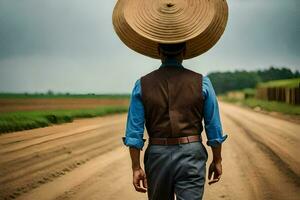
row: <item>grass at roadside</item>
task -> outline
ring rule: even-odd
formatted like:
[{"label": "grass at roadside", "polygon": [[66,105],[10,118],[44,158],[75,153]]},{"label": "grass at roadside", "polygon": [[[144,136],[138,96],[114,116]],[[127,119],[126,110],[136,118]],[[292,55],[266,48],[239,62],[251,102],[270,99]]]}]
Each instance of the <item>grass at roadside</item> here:
[{"label": "grass at roadside", "polygon": [[76,118],[87,118],[112,114],[118,113],[122,113],[127,112],[128,108],[127,106],[103,106],[98,108],[92,109],[65,110],[38,111],[25,111],[5,113],[0,114],[0,133],[7,133],[11,132],[24,130],[48,126],[54,124],[58,124],[68,122],[72,122]]},{"label": "grass at roadside", "polygon": [[273,101],[269,101],[259,100],[254,98],[244,99],[237,99],[231,98],[224,96],[220,96],[220,100],[222,100],[226,102],[236,103],[253,108],[257,108],[258,107],[263,110],[271,112],[277,112],[290,115],[300,115],[300,106],[297,106],[279,102]]},{"label": "grass at roadside", "polygon": [[51,98],[73,98],[77,99],[86,98],[105,99],[126,99],[130,98],[130,95],[128,94],[68,94],[70,93],[62,94],[53,94],[37,93],[33,94],[23,93],[0,93],[0,98],[5,99],[12,99],[17,98],[21,99],[28,98],[37,98],[41,99],[46,98],[44,99]]},{"label": "grass at roadside", "polygon": [[279,80],[271,81],[258,84],[258,87],[278,87],[291,88],[295,88],[299,87],[300,83],[300,78],[294,78],[296,79],[291,79]]}]

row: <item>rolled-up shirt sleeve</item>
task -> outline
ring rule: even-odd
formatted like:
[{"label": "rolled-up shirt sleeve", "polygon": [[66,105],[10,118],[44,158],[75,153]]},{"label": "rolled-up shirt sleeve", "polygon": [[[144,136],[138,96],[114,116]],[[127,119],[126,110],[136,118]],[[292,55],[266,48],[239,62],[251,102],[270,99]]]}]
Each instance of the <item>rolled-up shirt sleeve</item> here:
[{"label": "rolled-up shirt sleeve", "polygon": [[211,83],[208,77],[204,76],[203,79],[203,86],[202,84],[203,89],[204,107],[203,111],[204,119],[205,130],[207,138],[207,145],[215,147],[221,144],[225,141],[228,136],[227,134],[223,135],[222,125],[221,122],[218,103],[215,92]]},{"label": "rolled-up shirt sleeve", "polygon": [[133,147],[138,149],[142,149],[144,145],[145,139],[143,139],[144,133],[144,124],[145,120],[144,115],[144,109],[141,97],[141,90],[140,79],[136,81],[131,95],[129,108],[127,118],[125,137],[122,137],[122,138],[124,145],[128,146],[129,147]]}]

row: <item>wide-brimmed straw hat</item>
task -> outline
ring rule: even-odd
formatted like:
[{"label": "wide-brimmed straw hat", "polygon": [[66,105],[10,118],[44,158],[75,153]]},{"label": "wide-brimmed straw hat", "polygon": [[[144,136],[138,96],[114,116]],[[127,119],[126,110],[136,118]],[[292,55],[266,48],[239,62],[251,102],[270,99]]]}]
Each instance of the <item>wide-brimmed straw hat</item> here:
[{"label": "wide-brimmed straw hat", "polygon": [[227,23],[228,15],[228,8],[226,0],[118,0],[113,12],[113,23],[115,31],[123,42],[130,48],[137,52],[153,58],[160,58],[158,48],[158,44],[172,44],[186,42],[186,50],[184,59],[192,58],[204,53],[215,45],[220,38],[224,31]]}]

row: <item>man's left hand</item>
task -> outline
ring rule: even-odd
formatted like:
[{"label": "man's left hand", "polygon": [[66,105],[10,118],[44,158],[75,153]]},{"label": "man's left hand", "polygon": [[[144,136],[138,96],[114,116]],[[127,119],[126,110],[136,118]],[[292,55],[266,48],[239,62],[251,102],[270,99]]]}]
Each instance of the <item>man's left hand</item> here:
[{"label": "man's left hand", "polygon": [[[133,184],[135,188],[136,191],[139,192],[145,193],[147,190],[147,182],[146,175],[142,168],[136,168],[138,169],[133,169]],[[141,183],[142,181],[142,185]]]}]

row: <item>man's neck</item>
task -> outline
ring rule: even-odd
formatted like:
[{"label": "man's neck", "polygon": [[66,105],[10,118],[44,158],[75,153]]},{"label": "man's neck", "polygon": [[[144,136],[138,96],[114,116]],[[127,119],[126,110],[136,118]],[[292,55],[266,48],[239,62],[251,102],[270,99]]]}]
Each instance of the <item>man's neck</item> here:
[{"label": "man's neck", "polygon": [[166,57],[163,61],[162,59],[162,63],[160,67],[171,66],[179,67],[183,67],[182,62],[183,61],[179,61],[176,57]]}]

